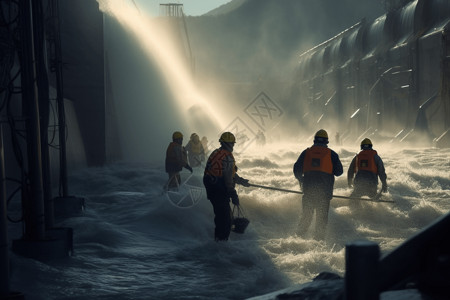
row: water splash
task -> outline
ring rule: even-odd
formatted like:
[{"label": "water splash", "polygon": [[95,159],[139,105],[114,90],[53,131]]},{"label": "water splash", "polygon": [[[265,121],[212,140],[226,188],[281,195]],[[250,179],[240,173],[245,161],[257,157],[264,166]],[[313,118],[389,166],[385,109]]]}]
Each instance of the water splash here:
[{"label": "water splash", "polygon": [[224,121],[220,115],[214,109],[210,104],[211,99],[207,99],[198,89],[194,81],[189,67],[180,51],[180,47],[174,36],[174,31],[169,29],[176,25],[176,19],[160,18],[152,18],[141,11],[129,1],[117,0],[97,0],[101,11],[113,17],[127,30],[134,35],[148,57],[148,59],[154,61],[163,75],[173,95],[177,105],[185,117],[192,130],[196,130],[200,121],[191,118],[190,113],[193,109],[201,111],[200,115],[202,119],[201,124],[207,123],[209,125],[203,129],[208,129],[210,133],[217,134],[220,128],[224,128]]}]

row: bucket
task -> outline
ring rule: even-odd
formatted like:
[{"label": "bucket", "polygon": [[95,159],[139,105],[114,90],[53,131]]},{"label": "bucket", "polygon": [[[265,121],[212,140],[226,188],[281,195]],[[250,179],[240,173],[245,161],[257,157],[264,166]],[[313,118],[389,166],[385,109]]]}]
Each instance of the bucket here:
[{"label": "bucket", "polygon": [[232,231],[236,233],[240,233],[241,234],[245,232],[245,230],[249,224],[250,221],[247,218],[243,217],[238,217],[233,219],[232,227]]},{"label": "bucket", "polygon": [[[233,213],[232,228],[231,230],[236,233],[240,234],[244,233],[250,222],[244,215],[243,211],[241,207],[234,205],[232,213]],[[237,216],[235,216],[235,208],[237,212]]]}]

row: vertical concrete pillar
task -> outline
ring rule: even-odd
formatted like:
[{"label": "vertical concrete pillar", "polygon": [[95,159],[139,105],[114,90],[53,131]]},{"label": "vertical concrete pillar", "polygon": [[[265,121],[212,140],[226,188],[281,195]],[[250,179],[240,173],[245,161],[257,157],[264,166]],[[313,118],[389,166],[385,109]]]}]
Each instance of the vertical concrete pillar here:
[{"label": "vertical concrete pillar", "polygon": [[345,300],[379,300],[378,277],[378,264],[380,252],[378,244],[368,241],[355,241],[346,245],[346,262],[345,285]]},{"label": "vertical concrete pillar", "polygon": [[0,298],[4,295],[9,294],[9,265],[8,246],[7,223],[7,215],[5,178],[4,158],[3,137],[1,123],[0,126],[0,267]]}]

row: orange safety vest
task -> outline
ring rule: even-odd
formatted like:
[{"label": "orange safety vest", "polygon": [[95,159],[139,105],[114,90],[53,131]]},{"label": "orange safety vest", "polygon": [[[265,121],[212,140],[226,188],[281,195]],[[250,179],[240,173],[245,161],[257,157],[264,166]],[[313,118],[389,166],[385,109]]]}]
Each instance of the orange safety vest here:
[{"label": "orange safety vest", "polygon": [[356,173],[361,170],[368,171],[369,171],[375,174],[378,174],[378,169],[374,158],[377,153],[375,150],[369,149],[367,150],[363,150],[357,154],[356,158],[355,169],[355,173]]},{"label": "orange safety vest", "polygon": [[208,175],[216,177],[223,177],[223,160],[228,156],[232,157],[233,165],[233,171],[232,176],[234,177],[236,170],[235,162],[234,157],[232,153],[224,149],[216,149],[210,156],[208,159],[205,170],[205,174]]},{"label": "orange safety vest", "polygon": [[312,171],[318,171],[323,172],[329,174],[333,174],[333,166],[331,156],[331,149],[325,147],[317,146],[313,146],[307,149],[305,155],[303,166],[303,174]]},{"label": "orange safety vest", "polygon": [[196,154],[200,154],[202,149],[202,145],[200,141],[196,143],[192,141],[190,142],[191,148],[191,152],[195,153]]}]

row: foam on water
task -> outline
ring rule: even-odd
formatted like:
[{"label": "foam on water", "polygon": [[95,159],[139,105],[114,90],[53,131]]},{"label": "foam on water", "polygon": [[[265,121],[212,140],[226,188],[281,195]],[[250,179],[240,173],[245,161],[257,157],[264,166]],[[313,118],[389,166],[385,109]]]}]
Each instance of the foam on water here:
[{"label": "foam on water", "polygon": [[[65,219],[60,225],[74,228],[75,255],[69,259],[43,263],[12,255],[12,286],[26,295],[27,299],[113,299],[190,299],[195,298],[240,299],[265,293],[295,284],[308,282],[320,272],[329,271],[343,275],[345,270],[345,244],[356,239],[367,239],[377,242],[383,252],[390,251],[449,210],[450,179],[448,173],[449,160],[446,150],[432,149],[414,149],[416,150],[384,151],[380,153],[385,163],[390,193],[384,196],[395,204],[363,202],[359,209],[354,209],[347,199],[332,199],[329,217],[328,238],[324,241],[296,237],[295,231],[301,211],[301,195],[256,188],[238,188],[241,204],[251,223],[244,234],[232,233],[228,243],[213,242],[214,218],[211,205],[203,193],[197,203],[187,208],[179,208],[161,191],[167,177],[161,165],[120,163],[102,168],[85,169],[71,176],[70,183],[73,193],[86,198],[86,210],[82,216]],[[293,190],[300,190],[292,172],[292,166],[303,148],[298,145],[268,146],[236,154],[240,175],[257,184]],[[349,192],[345,174],[336,180],[335,195],[348,195]],[[354,154],[350,149],[337,149],[346,170]],[[201,168],[190,179],[192,186],[201,187]],[[189,177],[189,172],[182,171],[183,180]]]}]

